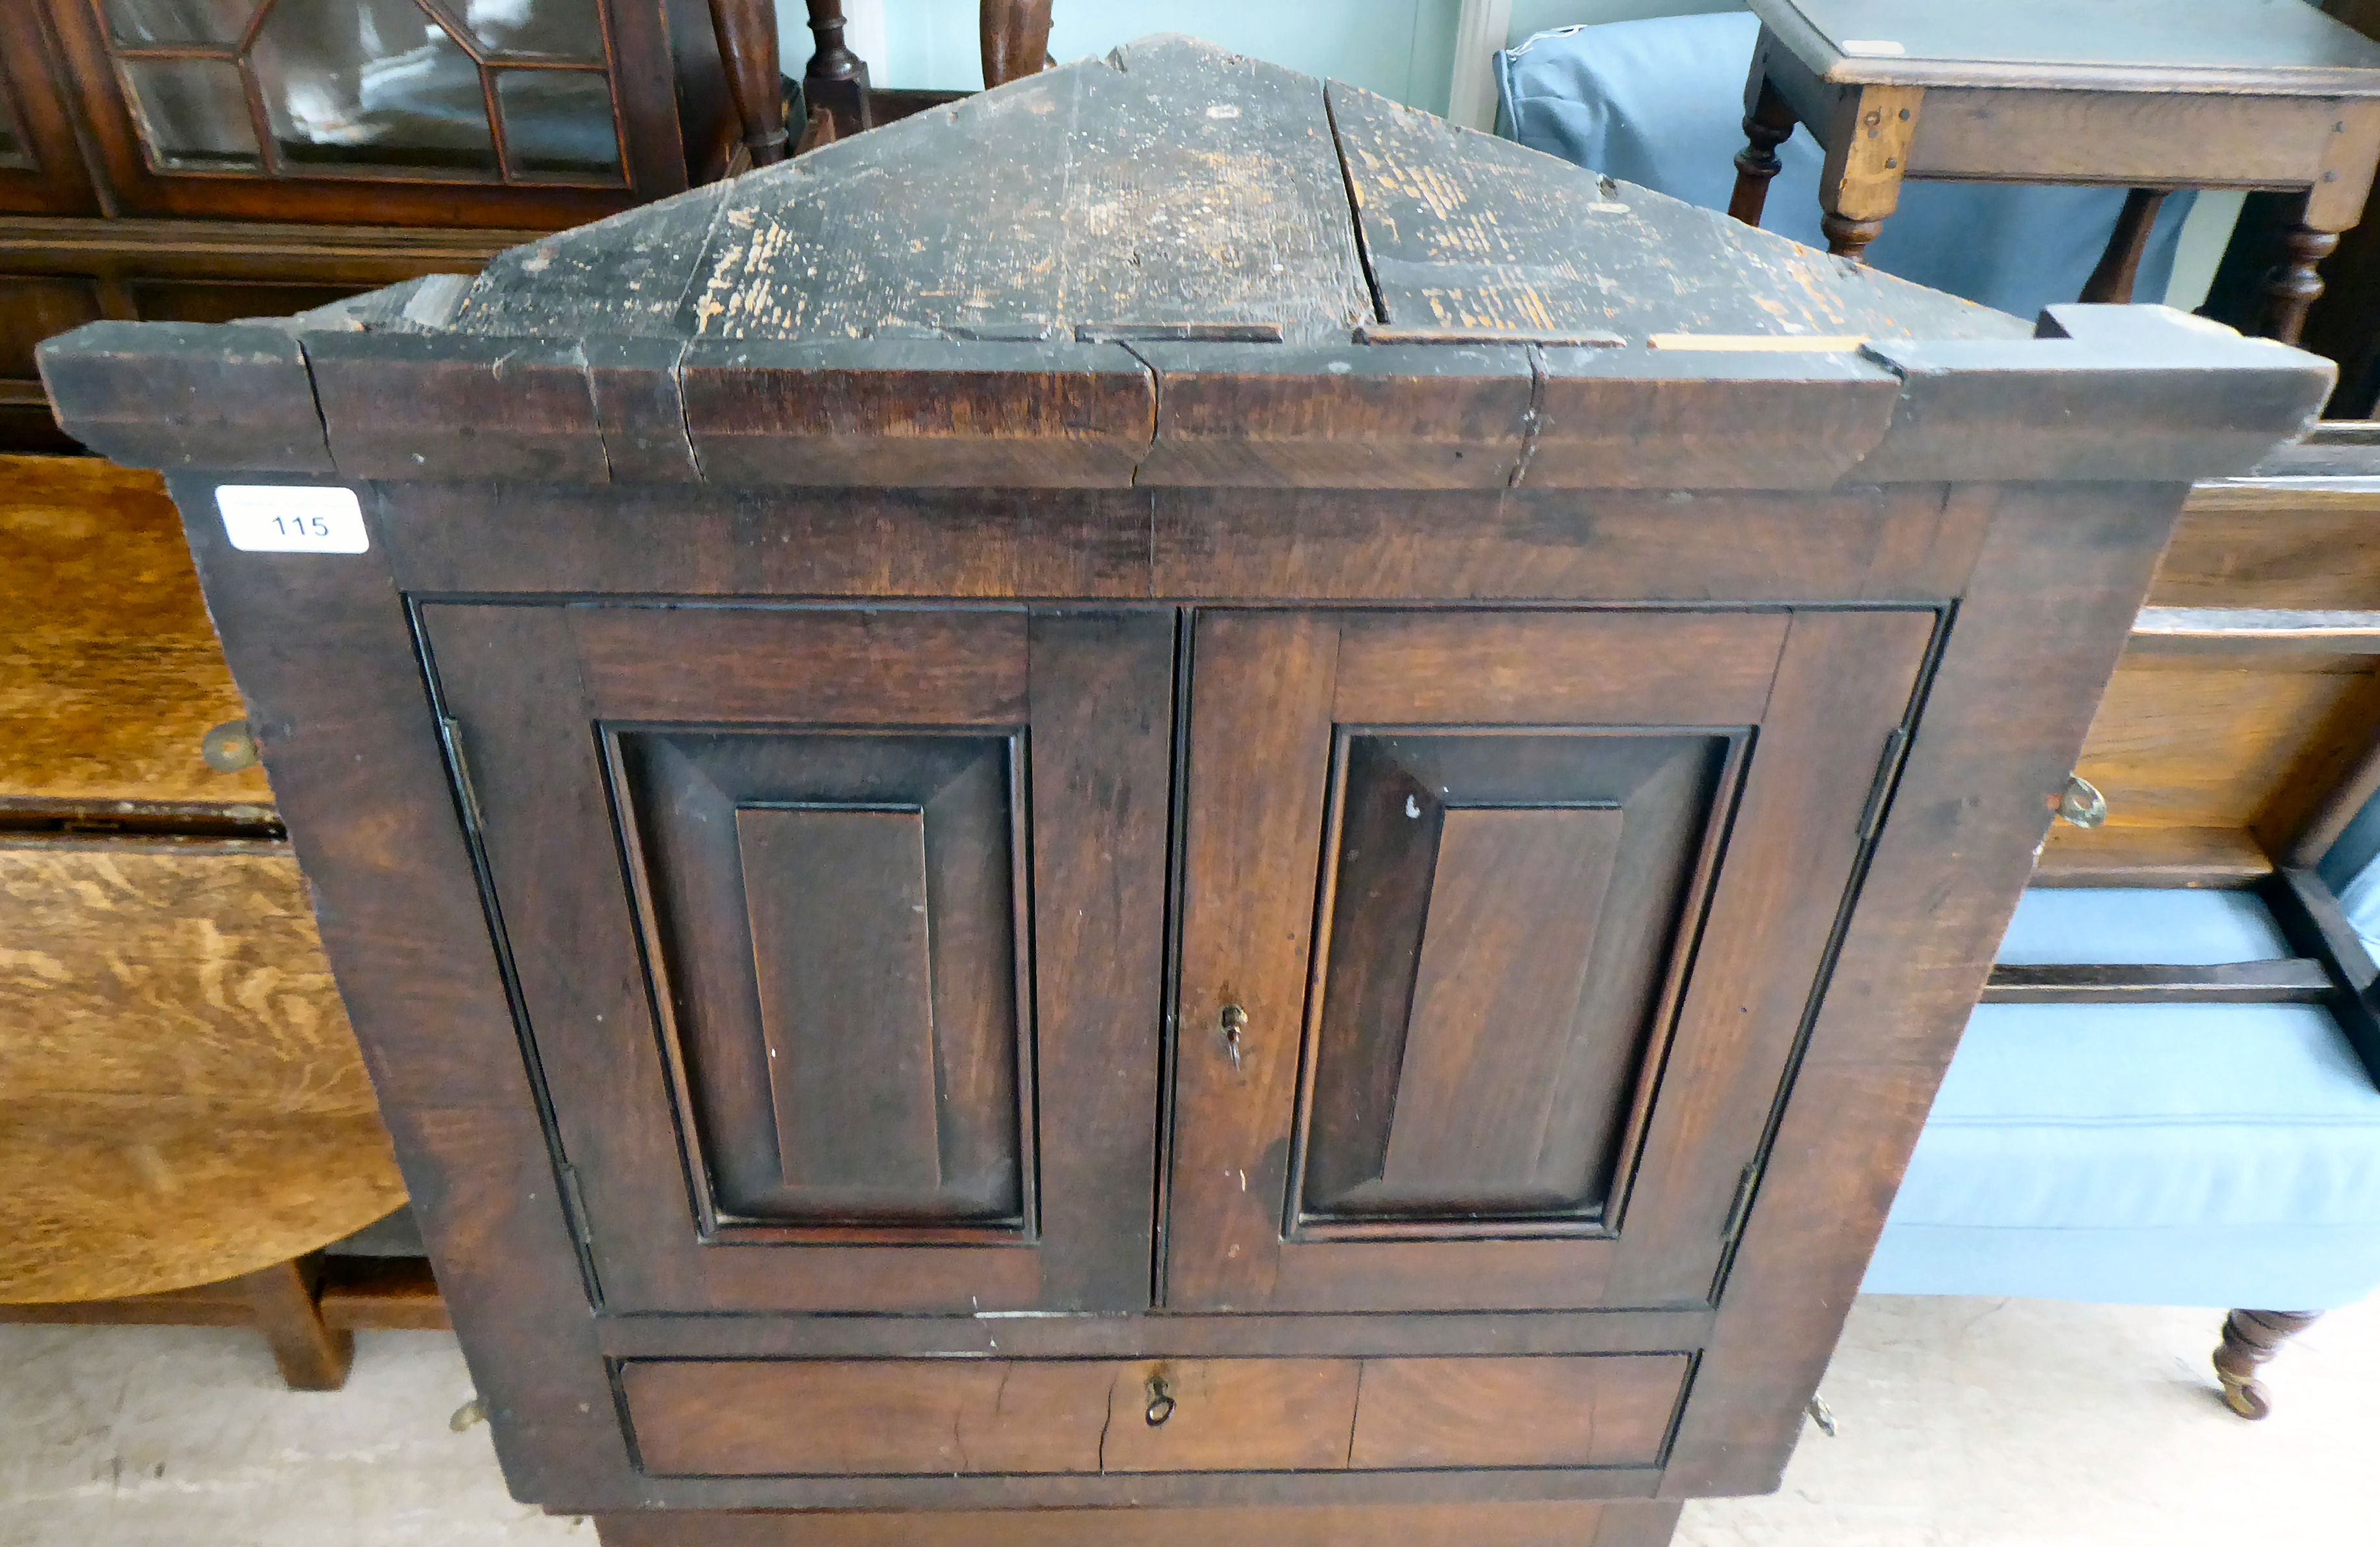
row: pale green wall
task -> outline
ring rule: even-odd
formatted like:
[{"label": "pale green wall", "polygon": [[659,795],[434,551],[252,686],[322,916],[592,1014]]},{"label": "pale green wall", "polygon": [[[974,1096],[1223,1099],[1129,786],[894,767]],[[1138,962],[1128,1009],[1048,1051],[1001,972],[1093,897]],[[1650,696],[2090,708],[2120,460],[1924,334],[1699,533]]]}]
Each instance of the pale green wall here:
[{"label": "pale green wall", "polygon": [[[1102,54],[1135,37],[1160,32],[1184,32],[1300,71],[1330,76],[1432,111],[1444,109],[1459,0],[1211,0],[1195,5],[1177,0],[1056,0],[1050,51],[1060,61]],[[891,87],[960,90],[980,86],[977,0],[882,0],[882,54],[869,57],[872,80]],[[795,74],[807,54],[798,6],[780,0],[781,22]]]}]

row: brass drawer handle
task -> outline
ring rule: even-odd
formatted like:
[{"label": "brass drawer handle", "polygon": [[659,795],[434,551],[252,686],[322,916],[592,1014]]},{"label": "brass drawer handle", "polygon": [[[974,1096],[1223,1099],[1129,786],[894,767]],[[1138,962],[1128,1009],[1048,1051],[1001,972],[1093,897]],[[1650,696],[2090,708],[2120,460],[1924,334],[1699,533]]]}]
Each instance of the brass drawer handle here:
[{"label": "brass drawer handle", "polygon": [[1152,1376],[1148,1383],[1148,1400],[1145,1414],[1147,1424],[1152,1428],[1162,1426],[1174,1411],[1176,1403],[1163,1376]]}]

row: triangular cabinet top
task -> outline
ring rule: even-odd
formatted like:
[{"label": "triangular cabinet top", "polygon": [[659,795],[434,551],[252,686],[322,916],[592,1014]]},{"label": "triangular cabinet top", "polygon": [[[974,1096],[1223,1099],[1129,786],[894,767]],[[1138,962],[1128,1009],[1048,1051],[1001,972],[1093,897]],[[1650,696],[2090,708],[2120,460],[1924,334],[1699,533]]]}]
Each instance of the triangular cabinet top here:
[{"label": "triangular cabinet top", "polygon": [[2154,308],[2058,308],[2037,327],[1389,102],[1182,38],[1157,37],[1029,78],[771,167],[507,251],[479,276],[431,276],[295,318],[227,325],[95,323],[44,346],[42,366],[62,424],[91,446],[126,463],[389,478],[513,477],[577,481],[1050,486],[1779,487],[1943,478],[2192,478],[2240,470],[2313,412],[2327,389],[2323,361]]}]

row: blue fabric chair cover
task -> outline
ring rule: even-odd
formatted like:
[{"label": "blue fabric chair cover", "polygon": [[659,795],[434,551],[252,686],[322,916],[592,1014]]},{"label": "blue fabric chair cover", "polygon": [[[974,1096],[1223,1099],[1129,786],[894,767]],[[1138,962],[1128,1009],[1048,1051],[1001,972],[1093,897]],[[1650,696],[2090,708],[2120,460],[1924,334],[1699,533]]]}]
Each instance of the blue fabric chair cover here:
[{"label": "blue fabric chair cover", "polygon": [[[2357,1301],[2380,1285],[2380,1092],[2327,1011],[2312,1005],[1987,1005],[1976,1008],[1933,1108],[1863,1286],[1866,1292],[2016,1296],[2104,1302],[2319,1310]],[[2291,955],[2260,903],[2244,893],[2095,889],[2031,891],[2021,903],[1999,957],[2007,963],[2140,962],[2209,964]]]},{"label": "blue fabric chair cover", "polygon": [[[1735,153],[1743,148],[1742,95],[1759,26],[1755,17],[1739,12],[1566,28],[1537,34],[1495,58],[1505,123],[1519,143],[1710,209],[1725,210],[1733,187]],[[2119,189],[1916,182],[1903,185],[1898,211],[1867,252],[1868,262],[1884,271],[2027,319],[2047,304],[2075,301],[2111,235],[2124,195]],[[1823,249],[1816,190],[1822,153],[1806,131],[1798,128],[1779,152],[1784,166],[1768,191],[1763,227]],[[2164,298],[2181,224],[2193,196],[2184,191],[2166,201],[2139,269],[2134,297],[2146,303]]]}]

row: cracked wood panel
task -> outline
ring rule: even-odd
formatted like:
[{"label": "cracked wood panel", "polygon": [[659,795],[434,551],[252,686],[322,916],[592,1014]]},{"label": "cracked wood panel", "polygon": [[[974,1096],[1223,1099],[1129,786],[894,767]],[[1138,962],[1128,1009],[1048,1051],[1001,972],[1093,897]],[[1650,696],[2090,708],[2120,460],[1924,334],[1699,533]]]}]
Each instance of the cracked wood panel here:
[{"label": "cracked wood panel", "polygon": [[1539,152],[1440,119],[1337,81],[1328,87],[1330,111],[1358,212],[1363,252],[1387,324],[1395,329],[1439,330],[1485,342],[1502,336],[1577,336],[1608,330],[1634,344],[1657,334],[1849,335],[1905,338],[2029,338],[2033,328],[2015,318],[1891,277],[1649,190],[1593,175]]},{"label": "cracked wood panel", "polygon": [[1111,1360],[629,1360],[620,1381],[646,1471],[656,1476],[870,1476],[1395,1470],[1413,1468],[1640,1466],[1657,1462],[1687,1372],[1684,1354],[1494,1358],[1301,1358]]},{"label": "cracked wood panel", "polygon": [[1126,45],[1105,60],[1084,60],[821,149],[783,165],[504,254],[466,299],[454,324],[459,332],[510,335],[637,334],[739,339],[824,339],[929,335],[1067,336],[1079,325],[1249,329],[1295,341],[1343,340],[1371,311],[1318,80],[1186,39],[1163,37]]}]

